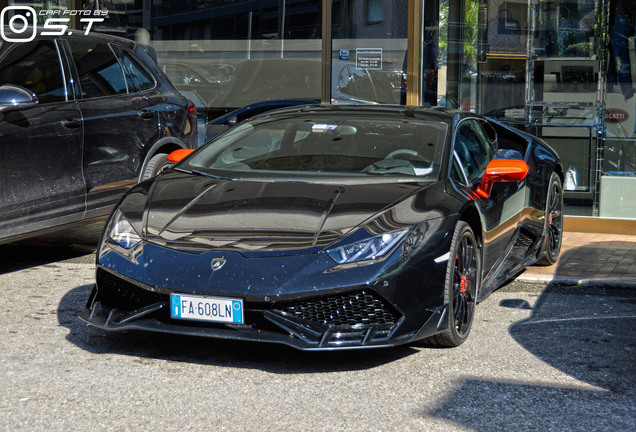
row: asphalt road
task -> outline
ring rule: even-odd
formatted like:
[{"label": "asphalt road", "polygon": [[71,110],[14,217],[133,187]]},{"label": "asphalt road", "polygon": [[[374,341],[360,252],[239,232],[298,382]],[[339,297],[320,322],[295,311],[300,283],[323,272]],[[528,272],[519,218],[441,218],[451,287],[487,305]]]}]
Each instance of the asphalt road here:
[{"label": "asphalt road", "polygon": [[90,248],[54,248],[0,245],[0,283],[2,306],[0,317],[0,431],[244,430],[251,431],[287,430],[526,431],[619,431],[636,430],[636,290],[545,286],[514,282],[496,292],[478,307],[472,333],[465,345],[454,349],[431,349],[416,345],[391,349],[325,353],[307,353],[276,345],[242,343],[139,333],[109,334],[89,327],[76,318],[89,294],[95,272]]}]

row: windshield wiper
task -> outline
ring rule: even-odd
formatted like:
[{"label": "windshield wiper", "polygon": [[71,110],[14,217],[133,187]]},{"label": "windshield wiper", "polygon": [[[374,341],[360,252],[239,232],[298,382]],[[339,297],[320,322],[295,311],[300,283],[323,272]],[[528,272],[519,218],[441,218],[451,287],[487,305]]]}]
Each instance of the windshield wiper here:
[{"label": "windshield wiper", "polygon": [[178,167],[176,168],[172,168],[176,171],[203,176],[221,180],[234,180],[234,179],[226,177],[219,176],[201,171],[195,170],[186,169]]}]

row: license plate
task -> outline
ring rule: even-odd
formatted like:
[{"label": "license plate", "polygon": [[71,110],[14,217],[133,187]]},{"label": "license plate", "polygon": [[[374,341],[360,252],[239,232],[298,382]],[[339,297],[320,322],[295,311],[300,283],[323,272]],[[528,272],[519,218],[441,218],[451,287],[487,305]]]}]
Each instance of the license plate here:
[{"label": "license plate", "polygon": [[177,294],[171,294],[171,317],[177,319],[204,321],[222,323],[243,323],[243,301],[240,299],[208,297]]}]

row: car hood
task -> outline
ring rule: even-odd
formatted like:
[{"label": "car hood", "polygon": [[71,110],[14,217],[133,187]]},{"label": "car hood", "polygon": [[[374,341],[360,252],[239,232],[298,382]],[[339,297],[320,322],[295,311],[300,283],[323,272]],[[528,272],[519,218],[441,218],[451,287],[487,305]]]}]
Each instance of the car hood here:
[{"label": "car hood", "polygon": [[[413,211],[416,192],[427,188],[421,184],[401,183],[359,184],[343,185],[274,181],[232,181],[172,172],[155,179],[145,194],[142,235],[147,241],[182,250],[206,250],[213,249],[238,251],[245,255],[261,251],[297,253],[303,248],[308,254],[337,242],[360,226],[366,229],[366,236],[400,228],[422,220],[422,213]],[[133,193],[119,205],[126,216],[139,214],[140,201]],[[128,201],[137,202],[131,207]]]}]

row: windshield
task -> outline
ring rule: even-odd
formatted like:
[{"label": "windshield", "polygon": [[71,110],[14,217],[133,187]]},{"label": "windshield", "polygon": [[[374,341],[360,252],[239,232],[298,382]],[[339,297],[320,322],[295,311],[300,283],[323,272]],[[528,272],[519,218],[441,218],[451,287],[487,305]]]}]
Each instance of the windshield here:
[{"label": "windshield", "polygon": [[349,118],[313,115],[262,119],[242,124],[203,147],[178,168],[185,169],[211,175],[235,178],[256,177],[299,177],[303,178],[328,177],[353,177],[366,178],[382,176],[398,176],[430,180],[438,179],[447,127],[445,123],[429,122],[406,118],[358,117]]}]

